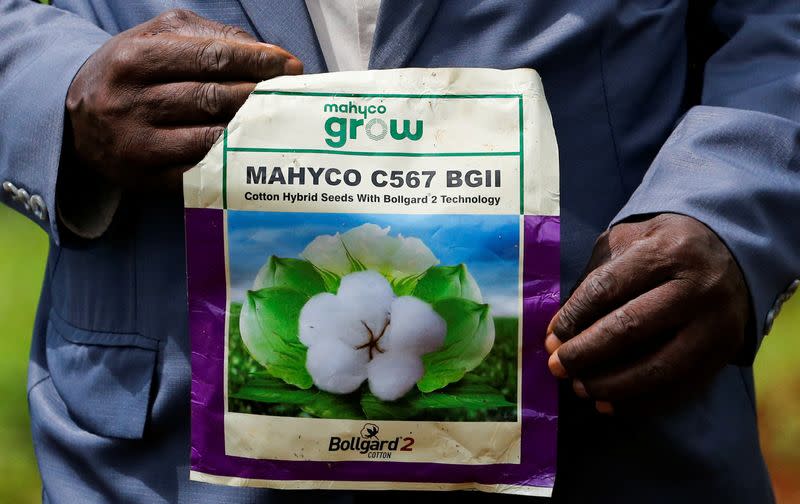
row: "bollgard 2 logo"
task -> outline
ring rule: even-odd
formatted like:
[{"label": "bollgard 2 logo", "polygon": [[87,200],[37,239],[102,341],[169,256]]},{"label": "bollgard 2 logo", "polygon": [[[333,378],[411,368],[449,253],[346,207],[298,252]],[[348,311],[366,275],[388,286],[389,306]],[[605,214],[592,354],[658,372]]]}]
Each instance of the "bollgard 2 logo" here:
[{"label": "bollgard 2 logo", "polygon": [[376,438],[380,428],[376,425],[371,423],[367,423],[361,430],[361,437],[365,439]]},{"label": "bollgard 2 logo", "polygon": [[[331,436],[329,440],[329,446],[328,450],[332,452],[339,451],[354,451],[365,455],[369,458],[378,459],[390,459],[393,453],[399,451],[410,452],[415,442],[414,438],[410,437],[396,437],[390,440],[381,440],[378,436],[380,429],[375,423],[367,423],[360,429],[360,436],[353,436],[349,439],[343,439],[337,436]],[[401,447],[401,440],[403,444]]]}]

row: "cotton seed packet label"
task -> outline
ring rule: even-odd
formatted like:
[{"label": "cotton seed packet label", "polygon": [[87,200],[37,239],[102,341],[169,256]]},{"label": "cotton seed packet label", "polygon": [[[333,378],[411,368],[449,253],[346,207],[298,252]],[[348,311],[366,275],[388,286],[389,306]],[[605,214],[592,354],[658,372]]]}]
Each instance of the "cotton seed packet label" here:
[{"label": "cotton seed packet label", "polygon": [[557,145],[540,78],[533,70],[445,69],[404,69],[282,77],[260,83],[206,157],[184,176],[188,290],[192,359],[192,479],[219,484],[294,489],[476,490],[543,496],[551,495],[556,467],[557,393],[543,346],[545,330],[559,303],[559,194]]}]

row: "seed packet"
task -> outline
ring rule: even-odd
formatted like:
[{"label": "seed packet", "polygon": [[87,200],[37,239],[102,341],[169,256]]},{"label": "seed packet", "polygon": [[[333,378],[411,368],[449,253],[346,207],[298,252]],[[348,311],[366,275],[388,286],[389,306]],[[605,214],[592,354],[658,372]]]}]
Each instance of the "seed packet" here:
[{"label": "seed packet", "polygon": [[206,157],[184,176],[189,316],[192,356],[191,479],[218,484],[289,489],[472,490],[542,496],[550,496],[556,472],[557,385],[547,370],[543,340],[547,324],[559,303],[559,189],[556,139],[540,78],[532,69],[403,69],[282,77],[260,83]]}]

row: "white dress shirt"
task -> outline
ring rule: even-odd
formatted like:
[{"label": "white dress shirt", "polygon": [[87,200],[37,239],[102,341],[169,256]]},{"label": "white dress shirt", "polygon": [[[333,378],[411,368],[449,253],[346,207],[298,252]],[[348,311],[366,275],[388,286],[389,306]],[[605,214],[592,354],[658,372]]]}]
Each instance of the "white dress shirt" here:
[{"label": "white dress shirt", "polygon": [[328,70],[332,72],[338,71],[367,70],[374,36],[380,0],[305,0]]}]

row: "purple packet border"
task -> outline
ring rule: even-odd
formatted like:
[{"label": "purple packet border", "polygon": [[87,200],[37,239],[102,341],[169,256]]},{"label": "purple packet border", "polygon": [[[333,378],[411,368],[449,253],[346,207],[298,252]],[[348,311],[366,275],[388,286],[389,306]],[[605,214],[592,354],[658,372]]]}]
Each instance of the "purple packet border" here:
[{"label": "purple packet border", "polygon": [[542,344],[547,324],[559,307],[560,291],[560,218],[555,216],[524,216],[523,302],[523,360],[521,410],[522,419],[521,464],[465,465],[412,462],[386,462],[358,461],[336,462],[259,460],[226,455],[224,444],[224,357],[226,290],[223,209],[186,208],[185,212],[187,253],[187,267],[192,378],[191,399],[191,467],[193,471],[217,476],[274,481],[310,480],[356,482],[474,483],[484,485],[508,485],[552,488],[555,478],[557,427],[557,383],[547,370],[547,356]]}]

